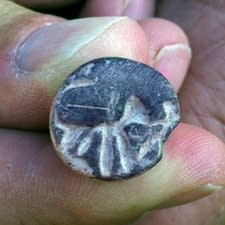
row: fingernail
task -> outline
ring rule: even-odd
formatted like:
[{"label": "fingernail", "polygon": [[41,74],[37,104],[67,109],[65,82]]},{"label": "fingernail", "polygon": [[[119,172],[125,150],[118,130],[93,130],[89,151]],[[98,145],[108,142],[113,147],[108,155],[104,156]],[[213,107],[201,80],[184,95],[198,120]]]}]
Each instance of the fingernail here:
[{"label": "fingernail", "polygon": [[224,187],[222,186],[209,183],[208,183],[206,184],[205,184],[201,186],[198,188],[200,192],[208,194],[218,191],[222,190]]},{"label": "fingernail", "polygon": [[221,186],[215,185],[210,183],[206,183],[208,184],[205,184],[192,190],[189,190],[183,193],[181,193],[177,195],[170,200],[164,205],[169,206],[177,205],[182,204],[183,204],[199,199],[209,195],[215,192],[222,190],[224,188]]},{"label": "fingernail", "polygon": [[136,20],[140,20],[148,17],[153,14],[154,6],[154,1],[150,0],[126,0],[121,2],[123,2],[123,3],[121,15],[127,16]]},{"label": "fingernail", "polygon": [[[183,201],[186,197],[186,199],[189,199],[189,201],[192,201],[209,195],[215,192],[219,191],[223,189],[223,186],[217,185],[210,183],[208,183],[203,185],[199,187],[198,187],[195,189],[190,191],[183,195]],[[182,198],[181,196],[180,201]]]},{"label": "fingernail", "polygon": [[26,71],[37,71],[42,70],[45,66],[49,67],[66,60],[69,59],[84,46],[86,45],[95,39],[111,26],[116,23],[126,18],[127,17],[105,17],[103,18],[89,18],[77,20],[73,20],[65,22],[55,24],[43,27],[32,33],[24,42],[19,48],[17,53],[16,62],[19,68]]},{"label": "fingernail", "polygon": [[158,70],[167,77],[168,80],[172,81],[173,84],[175,89],[178,90],[181,85],[183,81],[184,76],[186,73],[188,69],[191,57],[191,50],[189,46],[184,44],[172,44],[174,45],[169,45],[162,48],[158,53],[155,59],[154,64],[154,68]]}]

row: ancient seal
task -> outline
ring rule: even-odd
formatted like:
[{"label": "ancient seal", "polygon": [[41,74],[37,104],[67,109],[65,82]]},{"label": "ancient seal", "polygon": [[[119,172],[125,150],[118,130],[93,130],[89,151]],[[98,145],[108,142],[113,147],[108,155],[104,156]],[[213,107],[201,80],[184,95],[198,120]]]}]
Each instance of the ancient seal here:
[{"label": "ancient seal", "polygon": [[115,57],[107,57],[93,60],[81,66],[72,73],[65,81],[57,93],[52,105],[50,116],[50,131],[53,144],[58,154],[65,163],[74,170],[85,175],[99,179],[106,180],[114,180],[130,178],[141,174],[154,166],[162,157],[162,150],[164,144],[173,130],[179,122],[180,116],[179,106],[177,97],[171,85],[164,76],[149,66],[142,63],[127,59]]}]

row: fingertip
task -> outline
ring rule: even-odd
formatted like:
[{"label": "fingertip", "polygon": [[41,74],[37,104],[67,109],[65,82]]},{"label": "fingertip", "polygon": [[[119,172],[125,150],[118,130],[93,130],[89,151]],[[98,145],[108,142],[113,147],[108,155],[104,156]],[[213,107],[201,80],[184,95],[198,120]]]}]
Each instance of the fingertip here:
[{"label": "fingertip", "polygon": [[225,157],[224,153],[225,145],[217,137],[207,131],[197,127],[191,125],[185,124],[180,124],[173,133],[170,138],[166,146],[166,154],[168,158],[172,160],[176,159],[176,161],[181,163],[180,165],[183,169],[183,180],[191,181],[191,183],[195,183],[196,187],[202,185],[209,183],[213,184],[217,186],[224,185],[223,181],[225,176],[225,163],[224,165]]},{"label": "fingertip", "polygon": [[174,87],[176,91],[178,91],[183,81],[189,66],[191,58],[191,49],[187,37],[183,31],[175,24],[171,22],[167,21],[163,19],[156,18],[154,19],[148,19],[140,21],[139,23],[145,32],[147,36],[149,45],[148,49],[149,53],[149,64],[159,71],[171,82]]},{"label": "fingertip", "polygon": [[164,154],[162,160],[152,169],[141,176],[134,179],[133,188],[139,186],[142,191],[137,195],[138,199],[137,201],[141,201],[143,206],[147,208],[161,208],[183,204],[199,199],[221,189],[224,185],[225,173],[225,163],[224,165],[225,157],[224,153],[225,149],[225,145],[216,137],[210,133],[202,129],[186,124],[180,124],[173,132],[165,146]]}]

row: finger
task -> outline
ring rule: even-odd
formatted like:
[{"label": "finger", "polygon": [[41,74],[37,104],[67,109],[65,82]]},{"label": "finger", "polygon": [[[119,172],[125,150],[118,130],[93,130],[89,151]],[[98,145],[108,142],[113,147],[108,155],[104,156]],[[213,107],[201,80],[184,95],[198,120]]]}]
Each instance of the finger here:
[{"label": "finger", "polygon": [[187,37],[183,31],[178,26],[171,22],[161,19],[156,19],[148,19],[140,21],[139,23],[145,32],[147,36],[149,45],[148,52],[149,50],[149,64],[159,71],[171,82],[177,92],[181,86],[187,72],[190,63],[191,57],[191,51]]},{"label": "finger", "polygon": [[138,20],[146,18],[153,16],[154,12],[154,0],[125,0],[127,1],[122,0],[118,0],[110,1],[106,2],[105,0],[96,0],[94,1],[88,1],[85,7],[83,12],[83,16],[127,16],[134,19]]},{"label": "finger", "polygon": [[146,63],[148,58],[147,45],[147,41],[144,32],[135,22],[123,17],[109,17],[67,21],[63,22],[60,18],[45,16],[26,10],[8,1],[0,1],[0,8],[8,14],[0,14],[0,47],[1,51],[0,66],[0,127],[35,128],[47,128],[49,111],[52,99],[62,82],[72,71],[85,62],[97,57],[108,56],[118,56],[132,59]]},{"label": "finger", "polygon": [[112,225],[126,224],[134,220],[147,211],[159,207],[161,208],[190,201],[209,194],[218,189],[218,185],[224,185],[225,157],[224,153],[225,145],[212,135],[205,131],[182,123],[174,132],[165,148],[165,153],[162,160],[154,168],[142,175],[133,179],[121,182],[107,182],[99,181],[82,176],[73,172],[59,161],[50,144],[47,136],[34,134],[26,132],[0,130],[0,167],[1,171],[0,182],[1,192],[0,203],[0,218],[1,224],[15,224],[19,221],[29,224],[34,224],[33,220],[41,224],[47,223],[48,224],[105,224]]}]

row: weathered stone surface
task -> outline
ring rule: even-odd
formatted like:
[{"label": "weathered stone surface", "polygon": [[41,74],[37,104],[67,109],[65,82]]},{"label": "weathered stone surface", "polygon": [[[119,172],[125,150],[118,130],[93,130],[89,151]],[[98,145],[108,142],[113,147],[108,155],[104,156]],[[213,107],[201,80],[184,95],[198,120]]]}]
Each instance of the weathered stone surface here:
[{"label": "weathered stone surface", "polygon": [[50,119],[50,126],[51,136],[56,150],[65,163],[69,165],[72,169],[83,174],[105,180],[125,179],[138,175],[151,168],[161,159],[163,145],[172,131],[177,125],[179,121],[179,107],[177,97],[169,82],[158,72],[146,65],[127,59],[112,57],[114,58],[102,58],[94,60],[80,67],[69,76],[64,83],[57,94],[53,104]]}]

